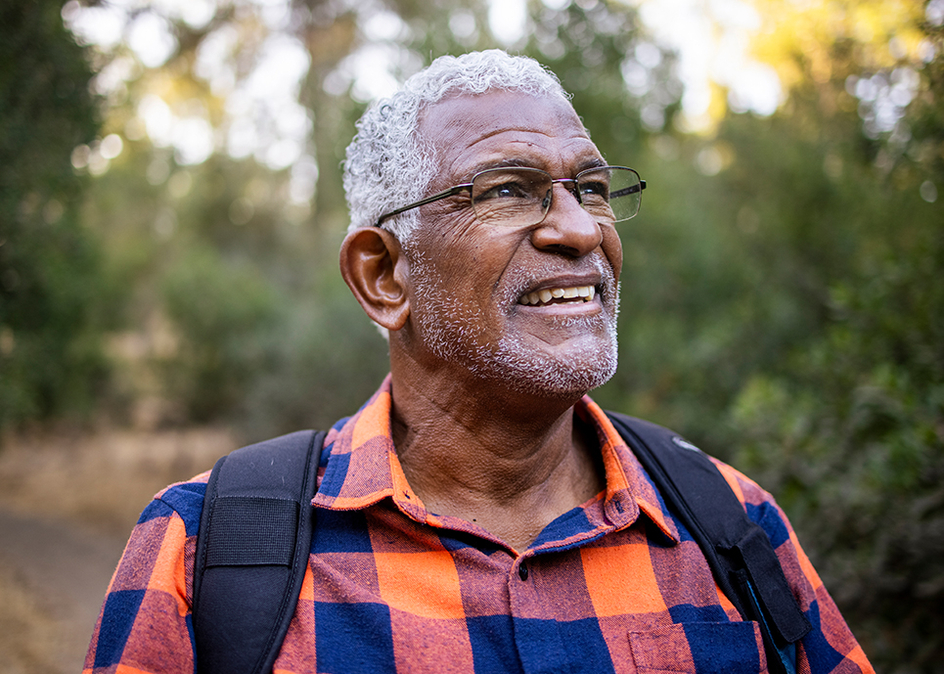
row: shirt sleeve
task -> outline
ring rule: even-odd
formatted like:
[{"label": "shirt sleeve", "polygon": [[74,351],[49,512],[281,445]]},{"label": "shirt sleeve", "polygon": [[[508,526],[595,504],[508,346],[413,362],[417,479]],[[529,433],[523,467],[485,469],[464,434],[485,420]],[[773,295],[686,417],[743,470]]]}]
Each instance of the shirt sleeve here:
[{"label": "shirt sleeve", "polygon": [[800,544],[789,520],[770,494],[739,472],[723,463],[716,462],[723,475],[744,505],[750,518],[761,526],[768,535],[790,585],[813,628],[797,645],[797,674],[826,674],[852,672],[875,673],[873,669]]},{"label": "shirt sleeve", "polygon": [[110,583],[85,661],[83,674],[94,674],[119,671],[132,673],[191,674],[196,670],[191,612],[193,559],[206,481],[195,482],[172,486],[157,495],[144,511],[136,524]]}]

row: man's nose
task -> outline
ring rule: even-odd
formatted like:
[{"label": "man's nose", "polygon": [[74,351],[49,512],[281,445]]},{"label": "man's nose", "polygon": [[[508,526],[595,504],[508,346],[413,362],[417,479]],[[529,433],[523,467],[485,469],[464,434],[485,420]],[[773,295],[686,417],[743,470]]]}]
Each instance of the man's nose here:
[{"label": "man's nose", "polygon": [[601,245],[603,237],[602,227],[581,205],[574,194],[564,184],[559,182],[553,184],[552,201],[546,217],[532,232],[532,244],[539,249],[557,252],[576,257],[585,256]]}]

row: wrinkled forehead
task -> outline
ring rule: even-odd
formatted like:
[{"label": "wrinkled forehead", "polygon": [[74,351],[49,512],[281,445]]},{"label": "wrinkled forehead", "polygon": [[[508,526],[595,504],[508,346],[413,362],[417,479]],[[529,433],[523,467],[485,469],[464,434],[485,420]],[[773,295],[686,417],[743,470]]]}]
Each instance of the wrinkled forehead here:
[{"label": "wrinkled forehead", "polygon": [[421,142],[427,146],[429,155],[436,158],[438,176],[451,179],[472,177],[470,173],[501,163],[519,163],[555,172],[571,162],[596,161],[600,154],[571,104],[557,96],[539,96],[518,92],[497,90],[479,94],[457,94],[427,106],[420,114],[418,128]]}]

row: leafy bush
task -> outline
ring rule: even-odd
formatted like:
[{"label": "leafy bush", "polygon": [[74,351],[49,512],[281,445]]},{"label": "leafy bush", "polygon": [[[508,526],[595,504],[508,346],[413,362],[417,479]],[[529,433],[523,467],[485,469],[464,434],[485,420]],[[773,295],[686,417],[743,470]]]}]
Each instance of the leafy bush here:
[{"label": "leafy bush", "polygon": [[178,346],[164,362],[164,370],[169,379],[167,394],[187,412],[185,418],[200,421],[213,419],[233,409],[245,394],[245,387],[266,364],[266,333],[274,328],[282,310],[276,289],[257,269],[247,263],[227,261],[211,248],[195,246],[185,252],[167,272],[163,280],[164,307],[177,331]]},{"label": "leafy bush", "polygon": [[114,291],[102,270],[98,242],[79,222],[78,213],[82,185],[73,171],[70,158],[76,144],[91,142],[97,132],[97,111],[88,87],[91,74],[85,55],[63,27],[57,2],[5,2],[0,9],[0,238],[0,427],[90,408],[108,369],[99,349],[105,317],[102,308],[107,306]]},{"label": "leafy bush", "polygon": [[944,652],[944,621],[939,610],[944,591],[944,291],[939,280],[944,267],[944,244],[938,226],[929,222],[925,235],[908,257],[890,257],[858,284],[839,283],[834,292],[835,321],[821,338],[790,355],[790,376],[757,376],[742,392],[732,411],[731,424],[743,441],[734,460],[776,492],[806,540],[818,569],[846,612],[878,669],[886,671],[934,671]]}]

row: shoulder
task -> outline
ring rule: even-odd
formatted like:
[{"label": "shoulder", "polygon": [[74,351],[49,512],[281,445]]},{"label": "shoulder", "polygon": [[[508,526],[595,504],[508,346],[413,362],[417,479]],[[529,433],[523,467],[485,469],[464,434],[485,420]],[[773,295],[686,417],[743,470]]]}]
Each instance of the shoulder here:
[{"label": "shoulder", "polygon": [[745,506],[749,512],[753,509],[771,506],[777,508],[774,496],[753,480],[737,469],[722,461],[711,456],[707,455],[716,467],[737,497]]},{"label": "shoulder", "polygon": [[182,520],[188,537],[196,535],[200,522],[208,479],[211,471],[206,471],[186,481],[175,483],[166,487],[154,495],[153,499],[142,513],[137,523],[139,526],[154,520],[176,516]]},{"label": "shoulder", "polygon": [[709,457],[744,507],[750,519],[760,525],[767,533],[775,549],[791,538],[792,530],[786,515],[776,502],[774,496],[737,469],[713,457]]}]

